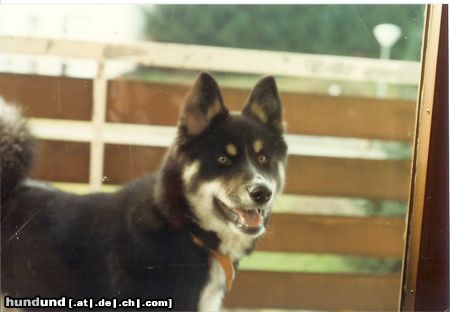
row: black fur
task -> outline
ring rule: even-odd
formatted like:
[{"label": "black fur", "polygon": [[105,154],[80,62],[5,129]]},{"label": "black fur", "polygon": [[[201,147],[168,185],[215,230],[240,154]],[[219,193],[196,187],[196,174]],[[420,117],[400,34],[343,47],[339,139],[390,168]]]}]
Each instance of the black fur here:
[{"label": "black fur", "polygon": [[[236,156],[234,169],[226,170],[215,165],[213,155],[219,154],[225,141],[233,139],[243,147],[256,137],[264,137],[274,161],[260,170],[268,174],[273,171],[277,161],[286,161],[286,147],[279,129],[271,124],[263,124],[249,116],[231,116],[226,109],[216,83],[209,74],[201,74],[188,98],[180,120],[179,131],[175,144],[170,148],[159,171],[129,184],[116,193],[100,193],[81,196],[22,183],[32,159],[33,142],[24,126],[21,130],[24,136],[12,138],[0,121],[0,149],[2,156],[2,207],[1,273],[3,294],[19,297],[52,297],[69,296],[79,298],[88,297],[160,299],[172,298],[175,310],[197,310],[201,291],[207,282],[211,259],[210,252],[192,242],[192,235],[200,237],[210,249],[217,249],[222,242],[216,232],[204,230],[192,210],[186,197],[182,179],[183,165],[194,160],[201,160],[201,175],[193,184],[193,188],[217,175],[232,178],[234,174],[245,171],[245,160]],[[270,120],[281,120],[281,104],[270,103]],[[20,147],[8,153],[2,153],[14,145]],[[263,94],[257,90],[254,96],[259,100]],[[274,79],[269,79],[269,86]]]},{"label": "black fur", "polygon": [[34,142],[29,133],[24,120],[17,119],[20,113],[16,108],[8,107],[3,103],[3,99],[0,97],[0,101],[3,106],[2,109],[2,114],[8,114],[7,118],[3,118],[2,122],[0,122],[0,169],[1,201],[4,202],[12,193],[15,187],[24,179],[28,172],[33,160]]}]

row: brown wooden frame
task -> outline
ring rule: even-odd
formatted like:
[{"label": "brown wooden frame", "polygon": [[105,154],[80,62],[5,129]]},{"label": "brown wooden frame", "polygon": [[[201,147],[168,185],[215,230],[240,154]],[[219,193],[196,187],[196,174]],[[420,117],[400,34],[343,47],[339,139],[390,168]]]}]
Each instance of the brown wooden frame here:
[{"label": "brown wooden frame", "polygon": [[425,29],[422,59],[422,70],[416,126],[415,149],[412,173],[409,211],[400,303],[400,309],[405,311],[420,310],[444,310],[449,307],[448,280],[449,282],[448,269],[448,30],[448,9],[446,5],[428,5],[426,10]]}]

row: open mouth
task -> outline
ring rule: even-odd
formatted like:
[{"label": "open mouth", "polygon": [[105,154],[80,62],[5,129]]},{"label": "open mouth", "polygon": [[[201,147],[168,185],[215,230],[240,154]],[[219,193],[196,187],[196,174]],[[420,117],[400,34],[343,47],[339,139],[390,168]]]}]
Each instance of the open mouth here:
[{"label": "open mouth", "polygon": [[264,211],[261,209],[252,209],[234,208],[230,208],[217,198],[214,198],[214,205],[215,207],[225,219],[233,223],[243,232],[247,234],[255,234],[259,232],[263,226],[264,218]]}]

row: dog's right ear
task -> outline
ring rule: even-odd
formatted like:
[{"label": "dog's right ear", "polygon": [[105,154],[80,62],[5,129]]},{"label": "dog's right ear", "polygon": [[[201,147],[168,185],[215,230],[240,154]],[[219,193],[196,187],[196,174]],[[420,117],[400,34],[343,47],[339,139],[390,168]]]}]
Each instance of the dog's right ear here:
[{"label": "dog's right ear", "polygon": [[224,105],[222,96],[217,83],[209,73],[201,72],[197,78],[193,86],[187,96],[180,119],[179,127],[185,129],[187,134],[194,136],[199,134],[205,130],[213,119],[219,115],[227,115],[228,112]]}]

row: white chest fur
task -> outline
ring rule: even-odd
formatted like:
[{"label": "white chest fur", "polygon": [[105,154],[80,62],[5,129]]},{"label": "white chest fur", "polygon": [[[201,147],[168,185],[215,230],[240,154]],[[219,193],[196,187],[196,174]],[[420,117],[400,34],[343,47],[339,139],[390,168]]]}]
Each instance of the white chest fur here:
[{"label": "white chest fur", "polygon": [[220,311],[224,294],[225,288],[225,281],[226,279],[225,274],[221,266],[217,260],[213,258],[209,272],[208,281],[203,289],[200,294],[200,298],[198,308],[199,311],[206,312]]}]

